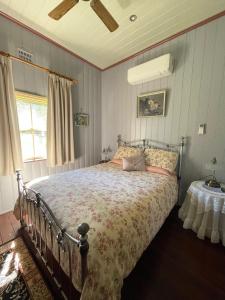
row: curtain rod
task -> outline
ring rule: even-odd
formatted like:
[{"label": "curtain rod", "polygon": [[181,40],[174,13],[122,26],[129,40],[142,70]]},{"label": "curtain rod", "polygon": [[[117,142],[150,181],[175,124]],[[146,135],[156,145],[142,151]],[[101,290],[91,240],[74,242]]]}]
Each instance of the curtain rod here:
[{"label": "curtain rod", "polygon": [[72,81],[73,84],[78,84],[78,80],[74,79],[71,78],[63,75],[59,73],[53,71],[45,67],[35,64],[31,62],[25,61],[22,59],[5,52],[1,51],[0,50],[0,55],[4,56],[9,57],[14,60],[18,61],[31,66],[40,70],[44,72],[54,74],[58,76],[66,79],[70,81]]}]

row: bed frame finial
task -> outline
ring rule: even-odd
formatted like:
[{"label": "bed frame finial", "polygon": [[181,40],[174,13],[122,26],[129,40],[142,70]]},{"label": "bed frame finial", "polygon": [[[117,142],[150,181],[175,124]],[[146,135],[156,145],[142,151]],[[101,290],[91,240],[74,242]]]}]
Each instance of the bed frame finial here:
[{"label": "bed frame finial", "polygon": [[183,155],[183,151],[185,144],[185,137],[183,136],[182,135],[180,139],[180,143],[179,146],[180,144],[179,156],[179,160],[178,177],[178,201],[182,200],[181,199],[181,177],[182,171]]},{"label": "bed frame finial", "polygon": [[23,182],[22,173],[21,175],[21,170],[17,169],[19,170],[16,170],[17,185],[18,189],[19,205],[20,221],[21,226],[24,227],[25,225],[24,221],[23,220],[22,202],[22,198],[24,189],[23,186],[24,186]]},{"label": "bed frame finial", "polygon": [[89,248],[88,237],[88,235],[87,234],[90,228],[88,224],[87,223],[83,223],[79,225],[77,230],[80,235],[79,239],[80,243],[79,246],[81,257],[81,275],[82,287],[84,284],[84,282],[88,272],[87,263],[87,256]]},{"label": "bed frame finial", "polygon": [[183,158],[183,150],[185,143],[185,138],[183,135],[180,140],[180,157],[179,166],[178,179],[181,180],[182,162]]},{"label": "bed frame finial", "polygon": [[117,137],[117,144],[119,148],[122,144],[122,137],[120,133]]},{"label": "bed frame finial", "polygon": [[18,193],[20,196],[23,191],[23,181],[22,177],[21,170],[17,169],[19,170],[16,170],[16,174],[18,189]]},{"label": "bed frame finial", "polygon": [[85,237],[88,232],[90,228],[88,224],[87,223],[83,223],[79,225],[77,230],[78,232],[81,236],[81,237]]}]

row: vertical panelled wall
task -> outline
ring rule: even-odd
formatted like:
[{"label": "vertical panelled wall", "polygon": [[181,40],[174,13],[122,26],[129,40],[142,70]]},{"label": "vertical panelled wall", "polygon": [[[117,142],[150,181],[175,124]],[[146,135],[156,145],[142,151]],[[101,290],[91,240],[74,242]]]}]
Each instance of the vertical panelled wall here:
[{"label": "vertical panelled wall", "polygon": [[[127,140],[133,140],[143,138],[149,138],[170,143],[178,143],[181,136],[187,137],[182,175],[182,186],[183,196],[190,182],[201,178],[210,173],[205,168],[205,164],[215,156],[220,163],[225,161],[225,33],[225,16],[204,26],[194,30],[121,64],[103,72],[102,77],[102,147],[109,145],[116,149],[116,138],[119,133]],[[175,70],[172,76],[133,86],[127,83],[127,69],[167,53],[171,53],[175,60]],[[160,90],[167,89],[166,117],[137,118],[136,102],[137,96],[143,93]],[[207,123],[206,135],[198,136],[198,128],[201,123]],[[225,168],[217,173],[220,180],[225,181]]]},{"label": "vertical panelled wall", "polygon": [[[43,39],[20,27],[0,16],[0,50],[16,55],[17,48],[22,48],[33,53],[33,62],[45,66],[61,73],[72,77],[78,79],[79,84],[73,88],[74,111],[89,113],[89,126],[85,128],[75,128],[75,141],[76,159],[75,164],[66,165],[62,167],[48,168],[45,161],[24,164],[24,170],[23,174],[26,181],[39,176],[43,176],[65,170],[87,166],[94,164],[100,159],[101,149],[101,72]],[[25,91],[42,95],[47,95],[47,74],[41,72],[17,62],[13,62],[13,71],[15,88],[19,90]],[[0,214],[12,209],[17,196],[17,190],[15,176],[0,177]]]}]

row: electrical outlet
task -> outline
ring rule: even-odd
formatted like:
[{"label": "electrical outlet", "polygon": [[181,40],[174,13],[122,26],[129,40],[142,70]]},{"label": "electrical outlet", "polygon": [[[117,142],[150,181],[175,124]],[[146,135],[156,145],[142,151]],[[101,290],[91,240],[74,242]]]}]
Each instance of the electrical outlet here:
[{"label": "electrical outlet", "polygon": [[30,53],[20,48],[18,48],[18,57],[25,61],[29,62],[33,62],[32,61],[33,54]]}]

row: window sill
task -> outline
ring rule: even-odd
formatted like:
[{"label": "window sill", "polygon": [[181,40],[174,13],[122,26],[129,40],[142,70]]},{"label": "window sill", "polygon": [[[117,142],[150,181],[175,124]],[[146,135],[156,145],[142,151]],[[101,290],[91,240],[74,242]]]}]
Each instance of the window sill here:
[{"label": "window sill", "polygon": [[28,160],[24,161],[24,163],[29,163],[38,162],[44,161],[48,160],[45,158],[41,158],[43,159]]}]

